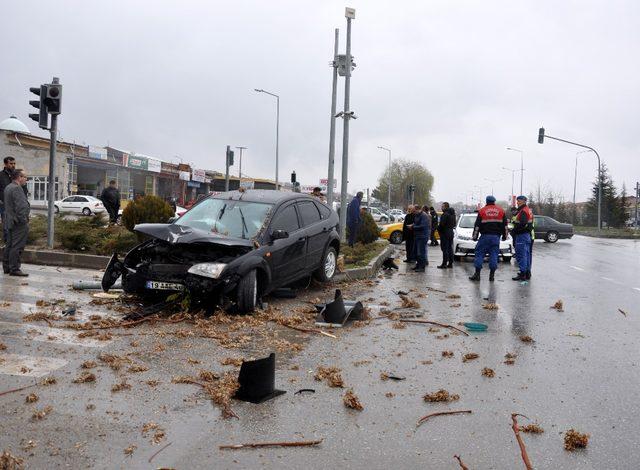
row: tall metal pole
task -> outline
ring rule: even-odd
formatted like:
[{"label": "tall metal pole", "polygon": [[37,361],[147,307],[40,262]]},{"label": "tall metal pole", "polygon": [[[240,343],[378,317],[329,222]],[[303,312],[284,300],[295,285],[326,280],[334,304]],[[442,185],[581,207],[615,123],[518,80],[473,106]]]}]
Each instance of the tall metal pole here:
[{"label": "tall metal pole", "polygon": [[[47,244],[49,249],[53,249],[54,245],[54,213],[55,191],[55,173],[57,129],[57,115],[51,115],[50,140],[50,152],[49,165],[48,188],[48,219]],[[58,79],[54,78],[52,83],[58,83]]]},{"label": "tall metal pole", "polygon": [[225,173],[225,192],[228,192],[229,190],[229,161],[230,146],[228,145],[227,144],[226,150],[226,154],[225,161],[226,159],[225,168],[226,168]]},{"label": "tall metal pole", "polygon": [[247,149],[247,147],[236,146],[235,148],[240,150],[239,159],[239,183],[240,185],[241,178],[242,172],[241,174],[242,166],[242,158],[243,150]]},{"label": "tall metal pole", "polygon": [[334,49],[334,54],[332,63],[333,71],[332,94],[331,110],[330,129],[329,156],[328,169],[327,194],[327,204],[333,209],[334,185],[334,169],[335,147],[335,136],[336,114],[337,91],[338,71],[338,61],[339,29],[335,28]]},{"label": "tall metal pole", "polygon": [[392,209],[391,208],[391,184],[392,186],[391,179],[391,149],[382,146],[378,146],[378,149],[380,149],[384,150],[388,152],[388,157],[389,161],[388,166],[388,175],[387,179],[388,187],[388,210]]},{"label": "tall metal pole", "polygon": [[348,171],[349,130],[349,122],[351,117],[350,110],[350,83],[352,63],[351,50],[351,16],[347,14],[346,52],[345,69],[345,83],[343,121],[343,137],[342,160],[340,219],[340,231],[342,241],[346,240],[346,223],[347,201]]},{"label": "tall metal pole", "polygon": [[635,214],[635,225],[637,229],[639,225],[638,217],[638,213],[640,194],[640,182],[636,182],[636,187]]},{"label": "tall metal pole", "polygon": [[277,103],[277,108],[276,131],[276,165],[275,172],[276,186],[276,190],[279,190],[279,177],[278,173],[279,169],[279,113],[279,97],[280,96],[276,95]]},{"label": "tall metal pole", "polygon": [[524,170],[523,165],[523,156],[524,152],[521,150],[516,148],[508,147],[507,146],[507,150],[519,152],[521,156],[521,165],[520,170],[521,174],[520,183],[520,195],[523,195],[523,174]]}]

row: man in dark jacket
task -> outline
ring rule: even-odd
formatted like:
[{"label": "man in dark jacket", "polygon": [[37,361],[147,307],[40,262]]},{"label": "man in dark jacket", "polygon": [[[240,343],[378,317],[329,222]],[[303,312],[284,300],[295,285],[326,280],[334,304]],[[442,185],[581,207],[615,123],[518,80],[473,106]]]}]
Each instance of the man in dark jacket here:
[{"label": "man in dark jacket", "polygon": [[415,262],[414,239],[414,235],[412,226],[415,220],[415,206],[409,205],[407,208],[407,213],[404,219],[403,224],[403,240],[405,241],[406,251],[406,258],[403,262],[410,263]]},{"label": "man in dark jacket", "polygon": [[437,266],[438,269],[452,268],[454,259],[453,248],[454,231],[456,224],[456,217],[454,209],[450,207],[449,202],[443,202],[441,207],[442,213],[438,227],[438,231],[440,238],[441,248],[443,255],[443,260],[441,265]]},{"label": "man in dark jacket", "polygon": [[100,199],[102,200],[103,204],[109,215],[110,223],[115,224],[117,221],[118,214],[120,206],[120,194],[117,188],[115,180],[111,180],[108,187],[103,190]]},{"label": "man in dark jacket", "polygon": [[27,180],[26,174],[21,170],[16,170],[12,172],[12,182],[5,188],[4,193],[5,215],[4,222],[8,230],[8,237],[3,255],[3,272],[12,276],[28,276],[28,274],[22,272],[20,258],[27,241],[29,226],[30,205],[23,189],[26,184]]},{"label": "man in dark jacket", "polygon": [[428,208],[425,206],[420,209],[418,205],[416,208],[416,214],[412,227],[414,234],[415,251],[416,255],[417,263],[414,269],[417,272],[424,272],[427,264],[428,266],[427,255],[427,243],[429,238],[430,228],[430,217],[428,214]]},{"label": "man in dark jacket", "polygon": [[438,215],[433,206],[432,206],[430,207],[429,208],[429,213],[431,217],[431,232],[430,236],[431,240],[431,246],[438,246],[438,242],[435,235],[437,230],[438,222]]},{"label": "man in dark jacket", "polygon": [[11,183],[12,179],[12,173],[15,169],[15,165],[16,163],[14,157],[8,156],[3,159],[4,166],[1,172],[0,170],[0,218],[3,223],[3,239],[6,243],[8,235],[8,231],[4,217],[4,211],[5,213],[3,198],[4,200],[4,191],[7,186]]},{"label": "man in dark jacket", "polygon": [[353,247],[355,243],[358,230],[362,220],[360,213],[360,204],[363,197],[363,192],[358,192],[349,204],[347,208],[346,221],[347,228],[348,232],[348,246]]},{"label": "man in dark jacket", "polygon": [[489,262],[490,274],[489,281],[493,282],[500,252],[500,239],[505,240],[507,239],[508,228],[506,215],[503,209],[495,204],[496,200],[494,196],[490,195],[486,197],[486,205],[478,211],[478,215],[474,225],[473,240],[478,242],[475,247],[474,262],[475,272],[469,279],[473,281],[480,281],[480,274],[485,256],[489,255]]}]

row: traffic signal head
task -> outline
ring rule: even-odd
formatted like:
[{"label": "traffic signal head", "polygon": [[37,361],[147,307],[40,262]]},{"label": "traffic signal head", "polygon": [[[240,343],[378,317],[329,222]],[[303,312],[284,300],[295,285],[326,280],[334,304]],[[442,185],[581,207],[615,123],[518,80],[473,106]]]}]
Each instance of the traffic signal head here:
[{"label": "traffic signal head", "polygon": [[543,128],[539,128],[538,142],[539,144],[543,144],[544,142],[545,133],[545,129]]},{"label": "traffic signal head", "polygon": [[234,164],[234,152],[232,149],[231,151],[229,147],[228,146],[226,155],[227,161],[227,165],[229,166],[233,166]]},{"label": "traffic signal head", "polygon": [[47,113],[54,115],[60,114],[61,110],[62,85],[57,83],[46,84],[46,93],[45,100],[47,107]]},{"label": "traffic signal head", "polygon": [[30,100],[29,104],[39,110],[39,112],[30,114],[29,115],[30,118],[39,123],[39,127],[43,129],[48,129],[48,119],[47,108],[45,100],[46,96],[46,85],[42,85],[39,87],[31,87],[30,92],[35,94],[35,95],[39,96],[39,100]]},{"label": "traffic signal head", "polygon": [[291,174],[291,183],[295,185],[295,184],[297,180],[296,176],[296,172],[294,170]]}]

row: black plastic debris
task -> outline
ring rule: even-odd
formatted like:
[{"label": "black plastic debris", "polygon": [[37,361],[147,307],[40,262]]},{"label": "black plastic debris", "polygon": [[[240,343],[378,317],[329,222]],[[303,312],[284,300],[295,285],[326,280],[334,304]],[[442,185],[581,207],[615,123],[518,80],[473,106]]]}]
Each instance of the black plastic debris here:
[{"label": "black plastic debris", "polygon": [[77,308],[74,306],[67,306],[67,307],[63,309],[62,314],[64,316],[73,316],[76,314]]},{"label": "black plastic debris", "polygon": [[387,270],[397,270],[399,269],[397,265],[395,264],[394,259],[390,257],[390,258],[385,259],[382,264],[382,269]]},{"label": "black plastic debris", "polygon": [[319,312],[316,318],[316,326],[342,327],[349,320],[361,320],[363,317],[364,309],[362,303],[358,301],[345,301],[339,288],[335,293],[333,301],[323,305],[316,305],[316,308]]},{"label": "black plastic debris", "polygon": [[271,353],[268,357],[252,361],[246,361],[242,363],[238,378],[240,386],[235,395],[236,399],[257,404],[261,403],[286,393],[286,392],[275,388],[275,353]]},{"label": "black plastic debris", "polygon": [[311,393],[315,393],[315,389],[305,388],[304,388],[295,392],[294,395],[302,394],[302,393],[306,392]]}]

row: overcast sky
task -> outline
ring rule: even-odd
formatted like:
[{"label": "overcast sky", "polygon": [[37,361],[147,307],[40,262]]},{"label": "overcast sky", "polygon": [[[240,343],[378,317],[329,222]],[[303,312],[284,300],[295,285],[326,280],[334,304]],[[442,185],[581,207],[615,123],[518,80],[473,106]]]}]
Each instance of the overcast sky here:
[{"label": "overcast sky", "polygon": [[[488,194],[495,178],[495,194],[502,199],[511,193],[511,173],[500,168],[520,166],[520,154],[505,150],[509,146],[524,150],[524,193],[540,184],[572,198],[575,155],[579,148],[552,141],[537,145],[537,129],[543,124],[550,135],[595,146],[620,187],[624,181],[629,191],[640,178],[640,54],[640,3],[634,0],[574,0],[490,1],[425,0],[395,2],[353,0],[348,3],[330,0],[142,1],[21,1],[3,2],[0,18],[0,118],[14,113],[35,132],[36,124],[28,119],[29,88],[59,76],[64,86],[61,138],[94,145],[109,145],[169,160],[176,155],[198,167],[223,171],[225,145],[247,146],[242,172],[257,177],[275,177],[275,98],[252,91],[259,87],[281,95],[280,181],[286,181],[295,169],[302,184],[314,184],[327,173],[331,80],[334,28],[340,28],[340,51],[344,52],[346,28],[344,6],[357,9],[352,31],[352,52],[358,65],[352,76],[351,108],[359,118],[351,122],[350,191],[374,186],[387,163],[387,155],[376,146],[391,147],[394,156],[421,161],[435,176],[434,195],[439,200],[464,201],[477,184]],[[578,200],[585,200],[596,174],[595,155],[579,155]],[[342,120],[338,120],[336,167],[341,168]],[[341,78],[338,109],[342,109],[344,82]]]}]

